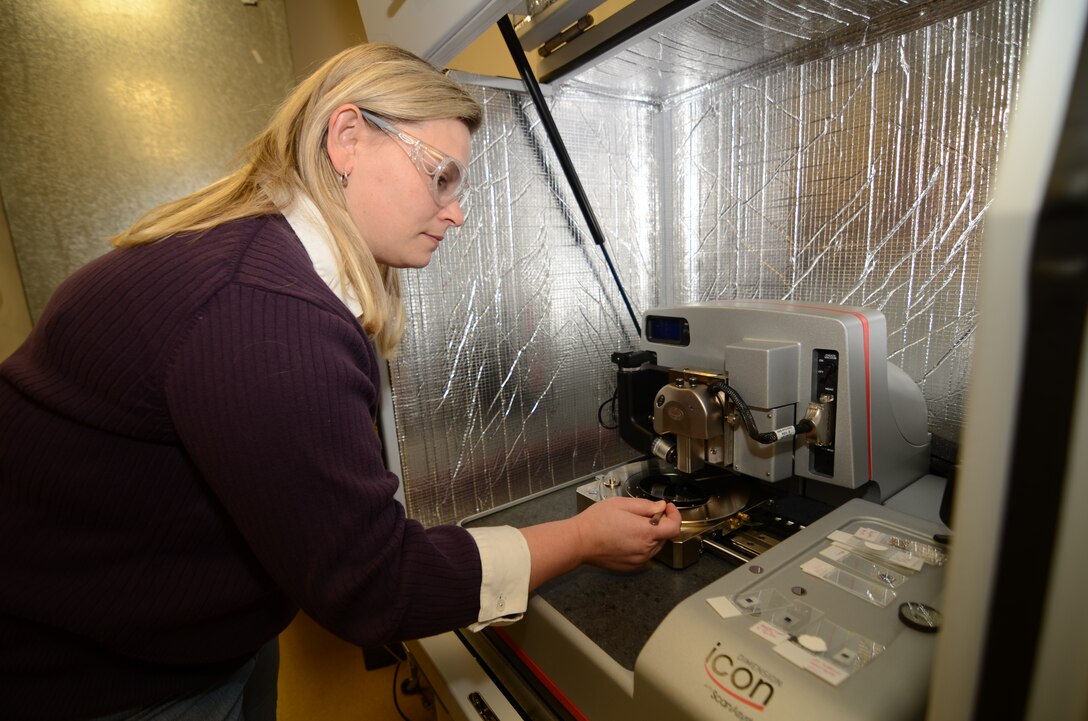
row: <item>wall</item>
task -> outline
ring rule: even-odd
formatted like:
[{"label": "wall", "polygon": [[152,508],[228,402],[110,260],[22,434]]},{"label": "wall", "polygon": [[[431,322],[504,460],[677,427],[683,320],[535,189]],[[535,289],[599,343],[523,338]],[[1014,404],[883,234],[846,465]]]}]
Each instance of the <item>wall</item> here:
[{"label": "wall", "polygon": [[352,0],[284,0],[287,26],[290,39],[290,50],[296,80],[300,80],[308,75],[333,54],[353,45],[366,42],[367,37],[357,4]]},{"label": "wall", "polygon": [[110,249],[107,238],[123,229],[147,208],[200,187],[222,174],[239,148],[260,128],[293,80],[283,1],[265,0],[258,5],[202,0],[180,4],[159,0],[136,3],[96,0],[81,3],[10,0],[0,6],[0,165],[3,198],[31,313],[35,318],[58,283],[74,269]]},{"label": "wall", "polygon": [[785,63],[679,95],[667,103],[665,120],[674,136],[671,214],[674,219],[672,278],[679,302],[750,297],[877,307],[888,318],[889,358],[922,386],[928,403],[930,431],[950,440],[960,436],[976,319],[975,306],[985,215],[1016,89],[1033,4],[998,0],[940,21],[908,24],[882,37],[873,31],[861,46],[815,50],[803,63]]},{"label": "wall", "polygon": [[23,341],[31,328],[30,316],[8,226],[6,215],[3,210],[2,193],[0,193],[0,362],[8,357]]}]

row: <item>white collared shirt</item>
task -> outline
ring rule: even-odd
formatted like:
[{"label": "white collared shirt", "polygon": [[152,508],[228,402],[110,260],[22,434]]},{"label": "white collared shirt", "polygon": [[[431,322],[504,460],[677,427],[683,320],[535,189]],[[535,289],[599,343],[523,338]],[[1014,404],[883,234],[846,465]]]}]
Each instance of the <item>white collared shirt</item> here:
[{"label": "white collared shirt", "polygon": [[[527,607],[531,558],[525,538],[518,529],[508,526],[467,529],[478,546],[482,568],[482,582],[480,594],[480,612],[476,623],[468,627],[475,632],[493,623],[508,623],[521,619]],[[327,224],[309,196],[300,195],[282,211],[284,216],[306,250],[317,273],[333,292],[357,318],[362,314],[362,307],[352,290],[343,286],[332,238]]]}]

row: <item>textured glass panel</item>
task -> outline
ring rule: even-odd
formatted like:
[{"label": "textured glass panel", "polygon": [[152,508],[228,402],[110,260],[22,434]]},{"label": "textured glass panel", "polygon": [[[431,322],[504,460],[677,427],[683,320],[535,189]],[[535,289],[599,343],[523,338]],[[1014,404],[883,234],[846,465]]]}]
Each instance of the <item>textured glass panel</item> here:
[{"label": "textured glass panel", "polygon": [[[524,96],[481,89],[478,94],[486,109],[485,126],[474,136],[472,170],[474,185],[465,227],[450,232],[428,268],[404,274],[409,325],[399,358],[390,365],[407,505],[412,515],[427,523],[454,521],[632,457],[633,452],[597,423],[597,408],[613,393],[612,351],[631,349],[637,337],[599,249],[592,242],[534,112]],[[655,112],[645,106],[570,94],[557,99],[552,108],[608,240],[617,269],[636,308],[654,302],[653,258],[657,252],[656,197],[652,121]]]},{"label": "textured glass panel", "polygon": [[201,187],[224,173],[238,150],[260,129],[293,81],[283,0],[266,0],[254,6],[218,0],[3,0],[0,7],[0,179],[11,232],[32,315],[36,317],[58,283],[74,269],[110,249],[106,238],[126,228],[143,210]]}]

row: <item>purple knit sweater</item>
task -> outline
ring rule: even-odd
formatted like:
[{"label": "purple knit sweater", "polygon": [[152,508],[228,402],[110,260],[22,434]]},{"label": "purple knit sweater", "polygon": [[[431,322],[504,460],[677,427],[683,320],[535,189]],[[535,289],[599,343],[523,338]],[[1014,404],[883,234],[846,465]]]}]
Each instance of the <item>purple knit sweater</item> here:
[{"label": "purple knit sweater", "polygon": [[281,215],[232,222],[202,236],[180,236],[135,249],[115,250],[84,267],[60,286],[25,343],[0,369],[0,719],[78,719],[136,707],[203,688],[227,675],[286,626],[300,607],[337,635],[361,645],[425,636],[474,622],[479,611],[480,559],[472,537],[457,527],[422,528],[393,499],[398,480],[384,468],[375,422],[380,371],[371,345],[362,328],[314,271],[305,251]]}]

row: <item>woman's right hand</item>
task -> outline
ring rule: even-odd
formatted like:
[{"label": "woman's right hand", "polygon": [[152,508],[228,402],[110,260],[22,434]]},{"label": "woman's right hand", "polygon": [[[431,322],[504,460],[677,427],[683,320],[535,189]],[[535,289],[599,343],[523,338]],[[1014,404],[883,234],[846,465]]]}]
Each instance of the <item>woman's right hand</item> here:
[{"label": "woman's right hand", "polygon": [[[654,557],[667,540],[678,535],[681,527],[680,513],[672,503],[624,497],[614,497],[594,504],[572,519],[577,525],[583,548],[583,562],[610,570],[627,571],[636,569]],[[656,523],[652,523],[654,515],[661,513]]]},{"label": "woman's right hand", "polygon": [[[520,529],[529,547],[531,557],[530,590],[555,577],[572,570],[584,563],[615,571],[633,571],[648,561],[661,549],[665,541],[678,535],[680,531],[680,513],[672,503],[623,497],[616,497],[596,503],[572,518],[527,527]],[[661,513],[656,524],[651,522],[657,513]]]}]

